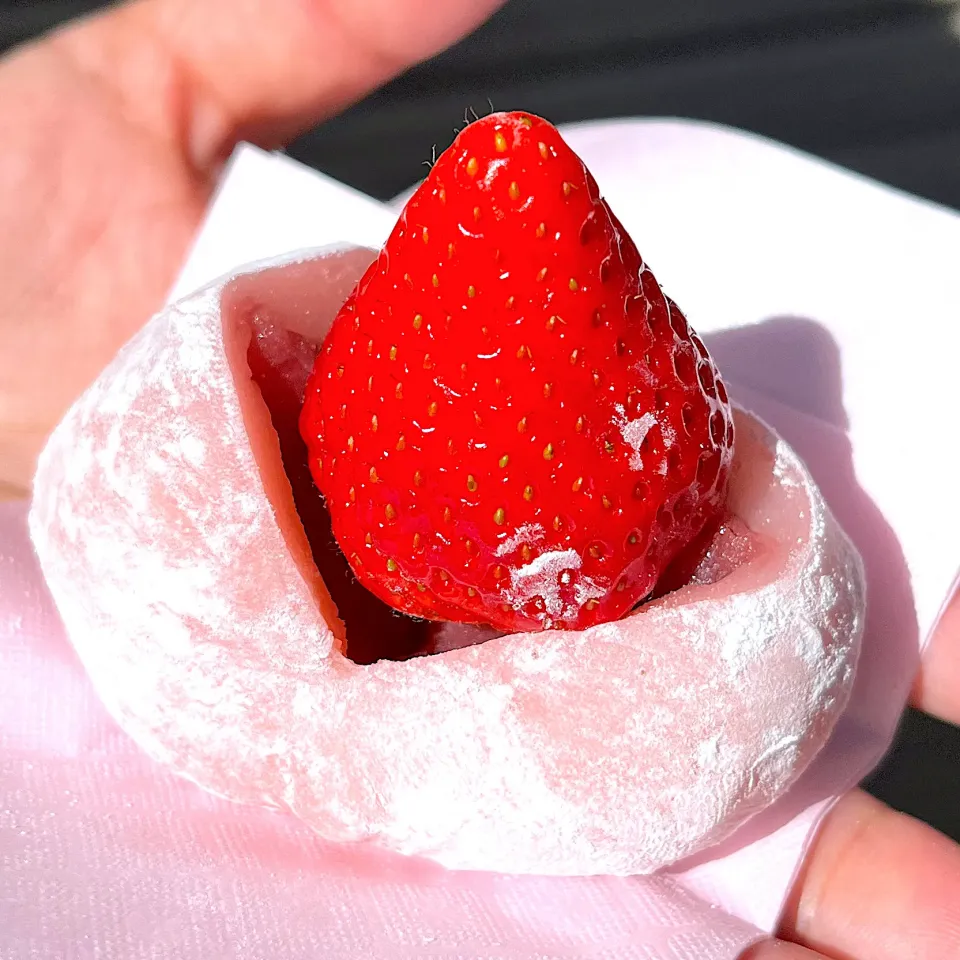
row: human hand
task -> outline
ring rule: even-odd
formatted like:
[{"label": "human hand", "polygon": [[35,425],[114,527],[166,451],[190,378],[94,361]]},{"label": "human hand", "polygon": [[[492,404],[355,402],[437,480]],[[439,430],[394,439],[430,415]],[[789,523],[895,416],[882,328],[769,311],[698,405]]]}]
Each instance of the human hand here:
[{"label": "human hand", "polygon": [[[415,61],[440,48],[481,20],[499,0],[142,0],[73,26],[0,62],[0,257],[4,278],[0,296],[0,492],[27,491],[37,451],[68,405],[161,302],[185,254],[224,161],[239,138],[275,147]],[[825,820],[785,913],[781,941],[769,941],[750,951],[750,960],[939,960],[956,956],[960,939],[960,853],[956,844],[855,790],[842,799]],[[929,650],[913,699],[919,707],[960,723],[960,603],[955,603]]]},{"label": "human hand", "polygon": [[200,221],[222,165],[240,138],[268,147],[279,146],[415,62],[443,48],[483,20],[503,0],[139,0],[76,23],[0,60],[0,496],[26,494],[42,444],[68,407],[131,335],[161,306]]}]

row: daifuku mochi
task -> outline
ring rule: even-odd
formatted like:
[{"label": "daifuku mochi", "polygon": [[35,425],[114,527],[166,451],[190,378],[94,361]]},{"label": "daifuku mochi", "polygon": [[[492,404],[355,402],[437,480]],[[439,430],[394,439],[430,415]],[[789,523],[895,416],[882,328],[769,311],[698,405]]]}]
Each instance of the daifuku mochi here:
[{"label": "daifuku mochi", "polygon": [[303,255],[282,265],[253,266],[162,311],[126,346],[58,426],[39,463],[30,522],[33,540],[63,622],[101,697],[120,723],[152,756],[219,796],[288,809],[332,841],[369,840],[455,868],[551,874],[645,874],[715,844],[786,791],[826,741],[850,693],[864,616],[862,563],[795,454],[763,424],[742,410],[736,413],[737,445],[728,507],[760,544],[715,582],[693,582],[619,620],[585,630],[502,636],[431,655],[361,664],[348,659],[350,619],[343,626],[316,566],[293,499],[269,410],[252,377],[246,353],[256,329],[287,329],[316,345],[373,254],[369,250],[341,248]]}]

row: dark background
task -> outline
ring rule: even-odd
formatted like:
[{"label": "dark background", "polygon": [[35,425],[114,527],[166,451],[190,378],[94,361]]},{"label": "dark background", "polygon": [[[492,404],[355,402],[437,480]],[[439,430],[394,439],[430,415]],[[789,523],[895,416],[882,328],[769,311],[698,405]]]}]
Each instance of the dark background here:
[{"label": "dark background", "polygon": [[[292,145],[291,155],[379,198],[388,198],[420,178],[432,144],[445,148],[469,107],[476,110],[524,108],[559,122],[628,115],[682,116],[718,121],[765,134],[927,198],[960,208],[960,5],[921,0],[533,0],[513,0],[491,22],[458,46],[413,70],[334,120],[327,122]],[[909,711],[888,759],[866,784],[880,798],[927,821],[960,840],[960,731]],[[0,49],[29,38],[67,18],[103,5],[95,0],[0,0]]]}]

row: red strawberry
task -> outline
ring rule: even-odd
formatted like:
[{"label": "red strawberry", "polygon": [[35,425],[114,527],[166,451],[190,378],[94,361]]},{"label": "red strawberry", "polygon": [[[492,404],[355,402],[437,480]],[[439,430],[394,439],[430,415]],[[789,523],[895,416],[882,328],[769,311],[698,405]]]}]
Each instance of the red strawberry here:
[{"label": "red strawberry", "polygon": [[504,630],[578,628],[620,617],[651,592],[664,569],[723,508],[733,440],[731,411],[713,362],[675,304],[666,298],[584,166],[549,123],[528,113],[493,114],[466,127],[410,200],[382,252],[338,315],[314,367],[300,423],[315,480],[327,499],[336,538],[361,583],[395,608],[420,617],[488,623]]}]

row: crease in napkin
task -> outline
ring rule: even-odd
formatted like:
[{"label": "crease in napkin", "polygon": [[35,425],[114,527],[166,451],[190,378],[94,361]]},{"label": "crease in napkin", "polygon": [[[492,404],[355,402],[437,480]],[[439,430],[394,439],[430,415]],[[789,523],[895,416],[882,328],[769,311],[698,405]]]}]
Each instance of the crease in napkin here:
[{"label": "crease in napkin", "polygon": [[[960,243],[960,217],[765,140],[723,128],[682,121],[623,120],[563,128],[663,284],[706,338],[738,401],[770,422],[803,455],[832,508],[865,557],[870,595],[865,642],[853,698],[832,740],[787,796],[719,846],[652,878],[545,878],[450,872],[367,848],[328,846],[289,816],[225,803],[158,768],[115,726],[96,698],[63,633],[28,544],[23,506],[0,505],[0,772],[0,958],[95,957],[379,958],[731,960],[776,923],[786,894],[825,810],[872,767],[888,747],[919,658],[956,578],[960,509],[938,490],[960,467],[960,452],[938,445],[933,412],[944,408],[960,337],[953,304],[951,251]],[[377,246],[386,238],[399,208],[383,205],[280,156],[242,147],[227,172],[172,295],[179,296],[246,261],[340,240]],[[924,368],[924,397],[905,404],[897,370]],[[931,355],[899,333],[911,316],[939,346]]]}]

